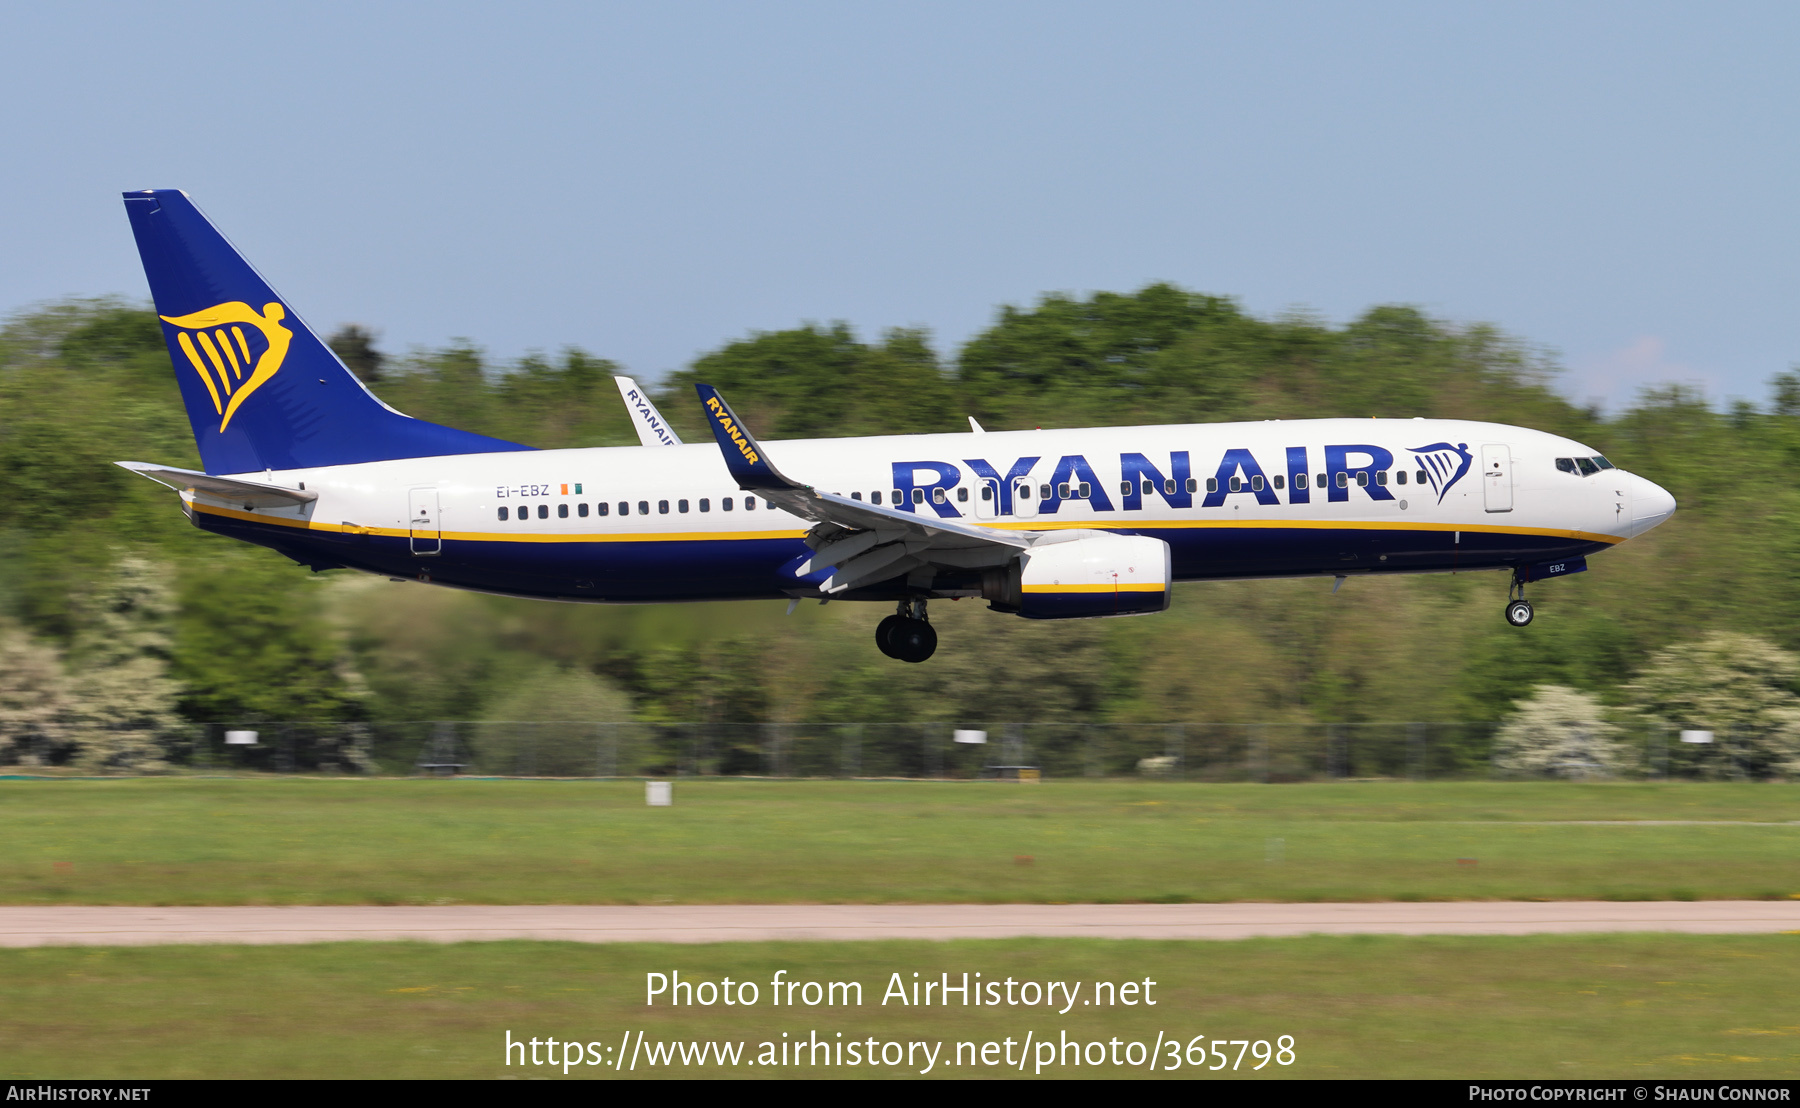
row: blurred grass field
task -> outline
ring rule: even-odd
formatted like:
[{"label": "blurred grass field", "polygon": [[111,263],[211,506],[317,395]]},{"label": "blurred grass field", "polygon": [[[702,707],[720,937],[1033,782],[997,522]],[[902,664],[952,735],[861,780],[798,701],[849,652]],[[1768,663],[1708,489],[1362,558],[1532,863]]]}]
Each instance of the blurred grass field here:
[{"label": "blurred grass field", "polygon": [[1606,899],[1787,898],[1800,893],[1800,790],[1777,784],[1345,783],[1273,786],[1103,781],[1016,783],[678,779],[673,808],[646,808],[640,781],[289,778],[0,781],[0,904],[270,904],[1229,901],[1593,898]]},{"label": "blurred grass field", "polygon": [[[12,1078],[395,1077],[563,1077],[558,1067],[503,1066],[504,1035],[615,1044],[640,1030],[649,1042],[723,1040],[749,1043],[799,1038],[929,1041],[983,1043],[1038,1038],[1155,1043],[1156,1037],[1296,1041],[1294,1065],[1235,1074],[1264,1079],[1288,1077],[1793,1078],[1800,1075],[1800,1033],[1791,1006],[1800,984],[1800,938],[1789,936],[1584,935],[1505,938],[1357,936],[1185,943],[1078,940],[850,943],[761,943],[696,946],[523,943],[0,949],[0,1076]],[[1154,1008],[901,1007],[879,1003],[890,973],[1040,980],[1155,980]],[[760,982],[756,1007],[644,1007],[645,973],[678,969],[685,978]],[[649,1066],[641,1058],[635,1072],[579,1065],[568,1076],[909,1076],[923,1068]],[[860,981],[865,994],[861,1007],[774,1008],[767,984],[779,968],[800,979]],[[1045,1076],[1150,1076],[1146,1066],[1046,1068]],[[1016,1068],[940,1065],[932,1076],[1020,1076]],[[1185,1068],[1163,1076],[1230,1078]]]}]

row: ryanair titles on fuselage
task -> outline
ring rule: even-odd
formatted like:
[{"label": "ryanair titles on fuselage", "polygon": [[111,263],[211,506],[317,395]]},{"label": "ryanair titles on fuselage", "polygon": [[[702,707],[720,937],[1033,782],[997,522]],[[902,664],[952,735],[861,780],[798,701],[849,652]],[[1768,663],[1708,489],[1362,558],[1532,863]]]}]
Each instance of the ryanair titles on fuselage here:
[{"label": "ryanair titles on fuselage", "polygon": [[[1038,497],[1037,514],[1055,514],[1064,502],[1084,499],[1095,512],[1144,511],[1147,497],[1159,497],[1171,509],[1192,509],[1198,496],[1200,508],[1222,507],[1231,494],[1248,494],[1262,505],[1310,504],[1315,496],[1332,503],[1349,501],[1354,487],[1376,501],[1390,501],[1412,479],[1420,482],[1420,493],[1440,502],[1468,473],[1473,459],[1466,443],[1432,442],[1408,448],[1397,459],[1395,451],[1370,443],[1327,444],[1315,451],[1307,446],[1285,446],[1278,465],[1265,466],[1250,448],[1226,448],[1204,482],[1193,475],[1192,450],[1171,450],[1165,467],[1143,452],[1120,452],[1117,484],[1110,487],[1084,454],[1064,454],[1048,465],[1047,477],[1033,477],[1047,459],[1043,454],[1019,457],[1002,472],[985,458],[960,459],[976,483],[990,483],[998,495],[1000,514],[1013,514],[1018,498]],[[891,486],[901,509],[928,504],[941,518],[964,515],[949,493],[965,483],[962,467],[934,459],[891,463]],[[1017,490],[1019,481],[1043,482],[1038,492]]]}]

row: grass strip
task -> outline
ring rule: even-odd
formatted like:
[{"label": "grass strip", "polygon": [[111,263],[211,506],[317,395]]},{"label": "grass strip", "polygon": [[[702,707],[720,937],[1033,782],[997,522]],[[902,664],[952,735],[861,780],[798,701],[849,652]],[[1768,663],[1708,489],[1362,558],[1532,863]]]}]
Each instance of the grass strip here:
[{"label": "grass strip", "polygon": [[1273,786],[1101,781],[1041,783],[679,780],[673,808],[646,808],[640,781],[250,779],[0,782],[0,904],[265,904],[1282,901],[1481,899],[1748,899],[1800,896],[1800,790],[1768,784],[1352,783]]}]

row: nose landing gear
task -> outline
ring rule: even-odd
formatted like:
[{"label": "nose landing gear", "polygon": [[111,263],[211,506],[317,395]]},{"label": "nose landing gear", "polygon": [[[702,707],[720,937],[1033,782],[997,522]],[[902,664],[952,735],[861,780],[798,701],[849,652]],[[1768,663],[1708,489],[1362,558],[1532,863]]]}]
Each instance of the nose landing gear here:
[{"label": "nose landing gear", "polygon": [[926,618],[926,601],[922,598],[910,598],[899,603],[896,613],[885,618],[878,624],[875,634],[877,646],[886,656],[910,663],[923,662],[932,656],[937,646],[937,634]]},{"label": "nose landing gear", "polygon": [[1509,589],[1509,598],[1505,610],[1505,617],[1508,623],[1515,627],[1524,627],[1531,623],[1534,616],[1533,605],[1524,597],[1524,583],[1515,575]]}]

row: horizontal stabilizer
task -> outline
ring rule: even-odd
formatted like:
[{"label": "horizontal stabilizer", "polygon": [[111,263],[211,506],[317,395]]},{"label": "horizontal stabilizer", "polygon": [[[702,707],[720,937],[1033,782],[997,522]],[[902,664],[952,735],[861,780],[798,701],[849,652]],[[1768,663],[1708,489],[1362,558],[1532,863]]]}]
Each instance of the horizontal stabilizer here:
[{"label": "horizontal stabilizer", "polygon": [[174,489],[244,505],[248,509],[299,506],[318,499],[316,492],[239,479],[214,476],[202,472],[130,461],[118,461],[116,465]]}]

